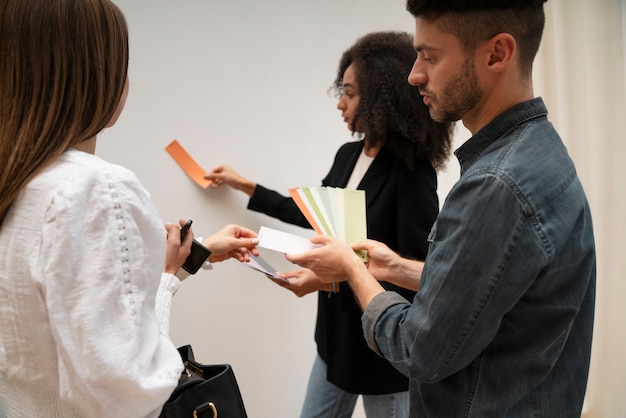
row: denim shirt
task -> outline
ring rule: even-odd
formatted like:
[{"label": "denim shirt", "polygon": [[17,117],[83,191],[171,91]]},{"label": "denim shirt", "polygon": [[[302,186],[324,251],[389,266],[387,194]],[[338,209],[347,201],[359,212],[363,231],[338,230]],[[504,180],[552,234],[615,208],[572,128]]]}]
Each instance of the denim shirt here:
[{"label": "denim shirt", "polygon": [[430,245],[421,278],[420,288],[411,305],[392,292],[381,293],[372,300],[361,318],[368,345],[410,378],[411,417],[580,417],[588,375],[594,315],[596,260],[590,209],[573,164],[560,138],[547,118],[547,111],[541,99],[537,98],[520,104],[498,116],[455,152],[461,166],[461,177],[450,192],[429,237]]}]

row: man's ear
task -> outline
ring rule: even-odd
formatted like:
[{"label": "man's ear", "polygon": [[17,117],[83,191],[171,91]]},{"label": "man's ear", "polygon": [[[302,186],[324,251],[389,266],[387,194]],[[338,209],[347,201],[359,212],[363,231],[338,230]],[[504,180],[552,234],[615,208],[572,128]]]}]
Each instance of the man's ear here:
[{"label": "man's ear", "polygon": [[501,33],[496,35],[488,42],[489,56],[487,66],[493,71],[499,72],[509,67],[512,63],[517,53],[517,45],[514,37],[507,33]]}]

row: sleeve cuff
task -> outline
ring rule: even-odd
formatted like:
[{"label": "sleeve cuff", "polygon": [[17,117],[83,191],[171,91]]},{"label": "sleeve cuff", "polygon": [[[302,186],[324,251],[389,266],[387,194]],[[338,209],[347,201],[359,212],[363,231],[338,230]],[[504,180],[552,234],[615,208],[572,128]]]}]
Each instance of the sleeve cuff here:
[{"label": "sleeve cuff", "polygon": [[162,332],[169,335],[171,302],[173,296],[179,288],[181,283],[179,279],[174,275],[167,273],[162,273],[160,282],[156,297],[155,310],[157,318],[161,326]]},{"label": "sleeve cuff", "polygon": [[[213,268],[212,264],[208,259],[203,263],[204,264],[200,267],[204,270],[212,270]],[[201,242],[199,243],[204,243],[203,237],[202,236],[198,236],[200,237],[197,237],[197,241]]]},{"label": "sleeve cuff", "polygon": [[362,320],[363,333],[369,347],[380,356],[384,357],[376,341],[376,336],[375,334],[376,326],[380,318],[389,307],[398,304],[406,304],[407,300],[400,295],[392,291],[385,291],[375,296],[370,302],[367,308],[363,313],[361,320]]},{"label": "sleeve cuff", "polygon": [[179,268],[175,275],[179,280],[181,282],[191,275],[190,274],[190,273],[185,270],[181,267],[182,268]]}]

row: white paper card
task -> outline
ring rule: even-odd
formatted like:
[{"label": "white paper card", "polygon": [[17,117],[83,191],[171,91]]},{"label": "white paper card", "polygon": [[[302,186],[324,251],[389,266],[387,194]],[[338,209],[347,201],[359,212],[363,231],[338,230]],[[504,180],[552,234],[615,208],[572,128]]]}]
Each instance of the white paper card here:
[{"label": "white paper card", "polygon": [[258,246],[264,248],[284,253],[298,254],[319,247],[319,245],[315,245],[307,238],[285,232],[262,226],[259,231],[258,236],[259,241]]}]

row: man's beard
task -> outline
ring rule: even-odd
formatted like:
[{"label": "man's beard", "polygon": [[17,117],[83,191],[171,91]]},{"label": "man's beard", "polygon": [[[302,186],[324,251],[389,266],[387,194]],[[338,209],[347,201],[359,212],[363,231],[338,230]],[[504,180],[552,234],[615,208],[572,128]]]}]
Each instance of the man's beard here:
[{"label": "man's beard", "polygon": [[480,87],[476,73],[471,59],[467,58],[458,76],[447,83],[440,94],[435,97],[431,96],[432,101],[429,110],[431,118],[438,122],[454,122],[460,120],[465,113],[475,107],[483,97],[484,93]]}]

